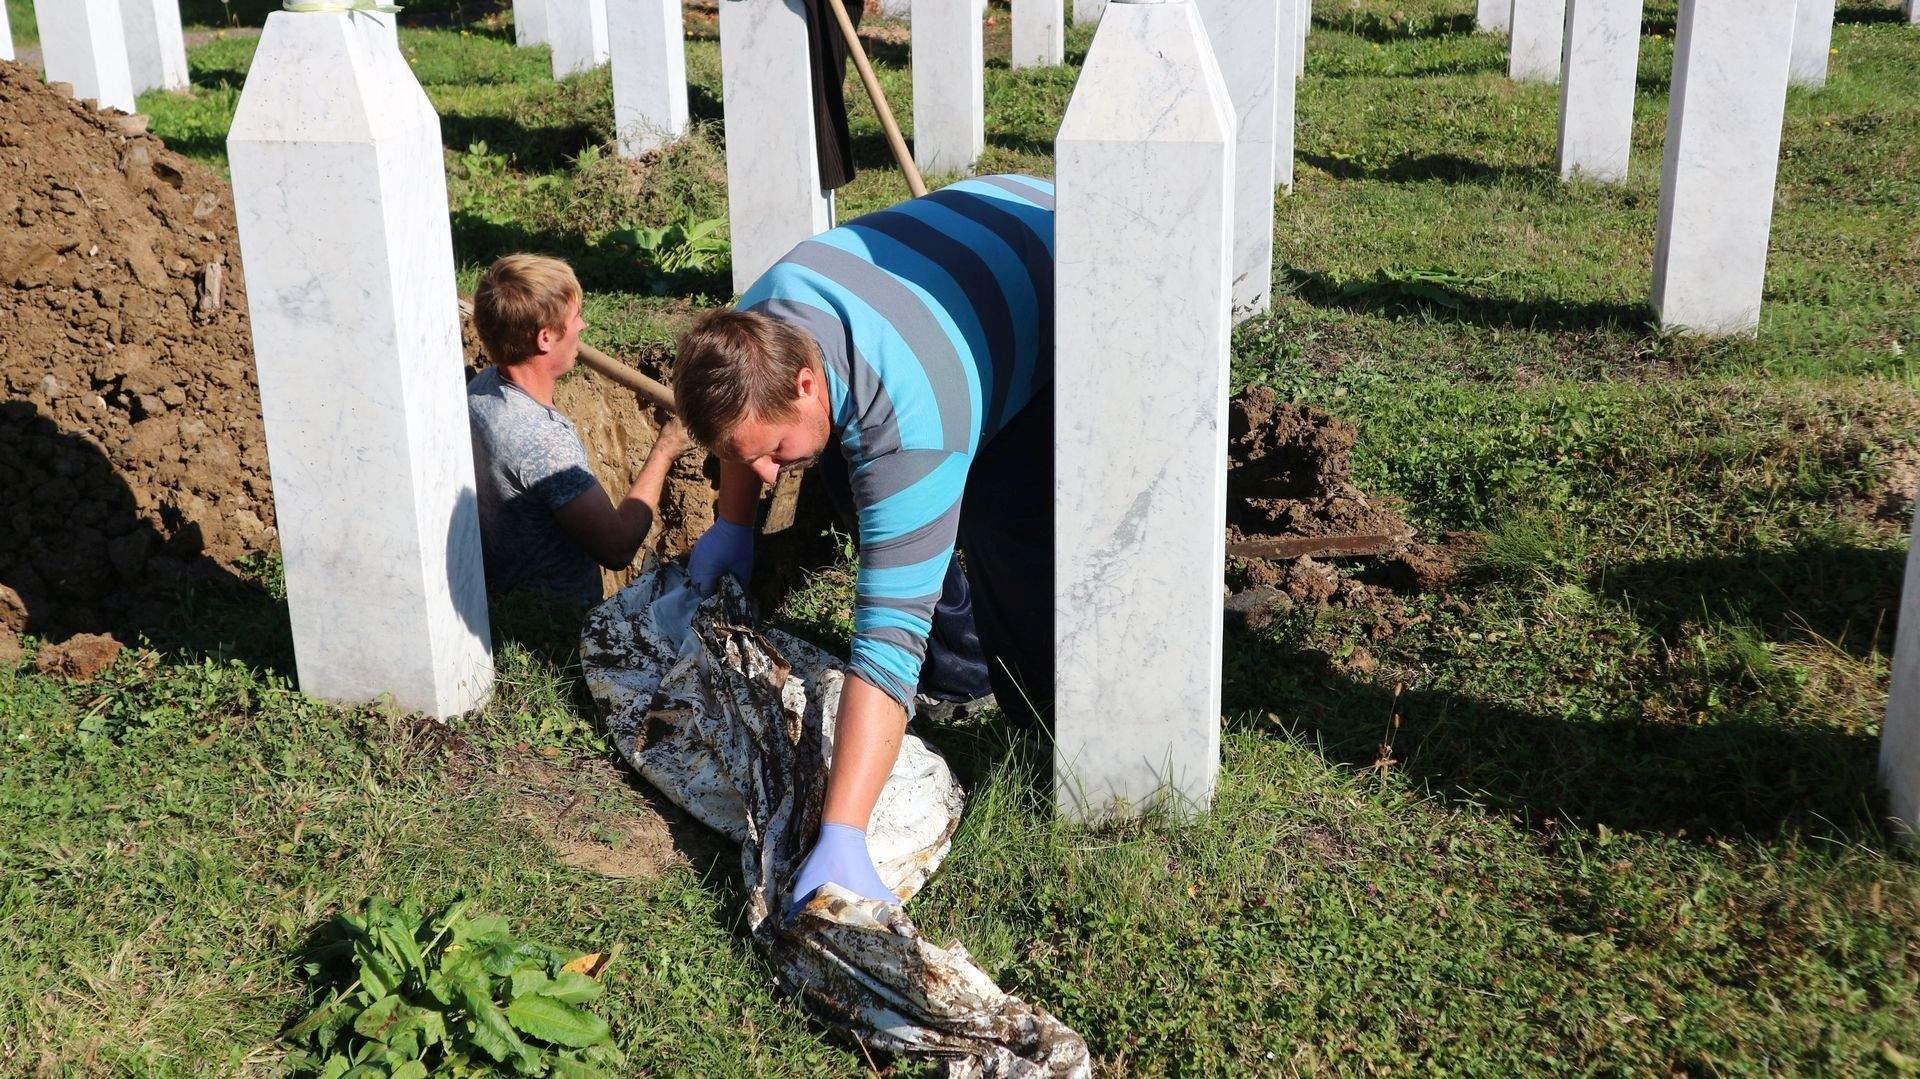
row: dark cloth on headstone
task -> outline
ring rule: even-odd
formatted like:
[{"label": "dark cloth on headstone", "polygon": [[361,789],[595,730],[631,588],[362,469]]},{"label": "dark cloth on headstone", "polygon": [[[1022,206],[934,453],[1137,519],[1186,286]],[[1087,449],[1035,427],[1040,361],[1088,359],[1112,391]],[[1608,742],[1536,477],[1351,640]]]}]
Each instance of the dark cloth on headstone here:
[{"label": "dark cloth on headstone", "polygon": [[[848,48],[830,3],[826,0],[803,0],[808,18],[817,151],[822,188],[833,191],[850,183],[855,176],[844,87],[848,57]],[[864,0],[842,0],[857,30],[864,13]]]}]

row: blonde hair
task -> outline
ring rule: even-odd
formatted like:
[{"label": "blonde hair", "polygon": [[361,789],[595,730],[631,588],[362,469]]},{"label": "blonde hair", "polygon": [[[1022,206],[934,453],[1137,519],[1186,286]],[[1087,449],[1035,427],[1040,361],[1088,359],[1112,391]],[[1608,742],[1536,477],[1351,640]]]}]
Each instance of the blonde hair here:
[{"label": "blonde hair", "polygon": [[762,313],[724,309],[706,314],[679,340],[673,374],[676,410],[695,440],[708,447],[716,446],[741,420],[749,417],[778,423],[798,415],[796,379],[802,369],[812,366],[816,348],[806,333],[794,325]]},{"label": "blonde hair", "polygon": [[511,254],[496,260],[482,276],[474,294],[474,327],[488,356],[496,365],[510,366],[527,360],[539,352],[538,335],[541,329],[565,329],[572,303],[583,295],[581,287],[570,265],[558,259],[528,254]]}]

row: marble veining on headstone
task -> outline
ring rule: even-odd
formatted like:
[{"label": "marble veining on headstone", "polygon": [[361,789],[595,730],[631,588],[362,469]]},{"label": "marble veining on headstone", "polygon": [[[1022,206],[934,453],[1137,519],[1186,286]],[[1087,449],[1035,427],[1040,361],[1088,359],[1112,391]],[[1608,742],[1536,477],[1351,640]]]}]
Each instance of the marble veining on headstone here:
[{"label": "marble veining on headstone", "polygon": [[607,12],[618,151],[622,156],[635,157],[652,151],[681,136],[687,130],[689,113],[681,0],[613,0]]},{"label": "marble veining on headstone", "polygon": [[1204,22],[1237,116],[1233,304],[1236,318],[1243,319],[1267,310],[1272,298],[1276,109],[1279,84],[1295,81],[1280,65],[1296,46],[1291,31],[1295,20],[1282,17],[1295,7],[1294,0],[1194,0]]},{"label": "marble veining on headstone", "polygon": [[1651,302],[1664,328],[1714,335],[1755,333],[1759,321],[1794,24],[1795,0],[1743,0],[1737,5],[1715,0],[1681,0],[1674,49],[1673,75],[1664,152]]},{"label": "marble veining on headstone", "polygon": [[1077,819],[1139,813],[1158,803],[1180,813],[1209,806],[1219,767],[1228,355],[1236,116],[1197,9],[1187,2],[1140,3],[1115,0],[1107,7],[1056,139],[1056,463],[1057,467],[1055,789],[1057,811]]},{"label": "marble veining on headstone", "polygon": [[983,0],[915,0],[911,41],[913,100],[913,147],[916,166],[926,174],[970,172],[985,148]]},{"label": "marble veining on headstone", "polygon": [[1513,0],[1509,31],[1509,76],[1513,81],[1556,82],[1560,76],[1567,0]]},{"label": "marble veining on headstone", "polygon": [[802,0],[720,0],[721,59],[734,291],[742,292],[797,243],[830,227],[830,200],[821,187],[812,102],[807,23]]},{"label": "marble veining on headstone", "polygon": [[156,89],[183,90],[189,86],[189,74],[178,0],[121,0],[123,27],[133,88],[136,94]]},{"label": "marble veining on headstone", "polygon": [[281,13],[268,16],[231,128],[227,145],[299,684],[304,693],[341,703],[386,700],[403,709],[446,718],[484,703],[493,674],[440,124],[396,43],[393,15],[370,12]]},{"label": "marble veining on headstone", "polygon": [[119,0],[33,0],[46,81],[69,83],[78,99],[95,101],[99,107],[117,109],[131,114],[137,109]]},{"label": "marble veining on headstone", "polygon": [[1604,183],[1623,183],[1628,176],[1643,0],[1568,0],[1562,80],[1558,159],[1561,178],[1580,177]]}]

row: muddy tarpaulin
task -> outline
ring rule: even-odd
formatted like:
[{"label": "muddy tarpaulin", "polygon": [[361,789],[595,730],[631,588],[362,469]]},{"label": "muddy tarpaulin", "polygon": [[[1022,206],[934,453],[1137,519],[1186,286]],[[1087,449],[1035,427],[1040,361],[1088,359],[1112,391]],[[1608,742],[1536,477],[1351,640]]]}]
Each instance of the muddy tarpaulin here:
[{"label": "muddy tarpaulin", "polygon": [[[786,886],[816,834],[844,671],[828,654],[787,634],[753,628],[744,596],[731,581],[704,602],[692,591],[682,564],[656,564],[589,616],[581,654],[589,688],[609,712],[609,729],[621,752],[648,781],[693,816],[739,843],[751,933],[786,989],[797,994],[815,1014],[873,1049],[938,1057],[952,1074],[994,1076],[1089,1075],[1088,1051],[1079,1036],[1043,1009],[1002,992],[957,942],[941,948],[921,936],[901,908],[861,900],[830,885],[791,920],[784,916]],[[905,899],[919,890],[945,857],[965,799],[943,759],[917,738],[908,736],[871,821],[868,841],[882,879]]]}]

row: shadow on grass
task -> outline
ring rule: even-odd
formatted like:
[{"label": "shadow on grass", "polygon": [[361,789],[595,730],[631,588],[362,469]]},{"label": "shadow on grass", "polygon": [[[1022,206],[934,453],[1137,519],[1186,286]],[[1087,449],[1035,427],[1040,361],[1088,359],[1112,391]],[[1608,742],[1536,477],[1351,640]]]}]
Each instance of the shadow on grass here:
[{"label": "shadow on grass", "polygon": [[512,159],[516,168],[528,173],[548,173],[566,170],[581,151],[603,142],[603,134],[586,123],[571,123],[554,126],[530,127],[506,116],[448,113],[441,117],[442,142],[446,146],[461,152],[477,143],[485,143],[490,152],[504,154]]},{"label": "shadow on grass", "polygon": [[[1301,153],[1298,160],[1328,173],[1340,180],[1368,180],[1407,183],[1434,181],[1461,183],[1494,184],[1510,175],[1509,170],[1450,153],[1419,155],[1405,154],[1384,166],[1366,165],[1338,156]],[[1529,174],[1538,170],[1523,170]]]},{"label": "shadow on grass", "polygon": [[1691,726],[1600,719],[1572,721],[1452,694],[1415,689],[1395,698],[1393,688],[1355,680],[1336,670],[1324,654],[1292,648],[1266,637],[1241,634],[1228,639],[1224,702],[1229,711],[1268,713],[1276,701],[1288,701],[1285,728],[1314,738],[1328,758],[1362,770],[1375,763],[1397,706],[1402,726],[1393,734],[1392,767],[1448,802],[1516,815],[1531,827],[1554,828],[1559,820],[1585,830],[1600,826],[1701,840],[1721,836],[1765,836],[1799,830],[1887,838],[1875,798],[1877,747],[1874,737],[1814,727],[1741,723]]},{"label": "shadow on grass", "polygon": [[1474,32],[1474,15],[1465,13],[1403,21],[1396,20],[1372,11],[1341,10],[1331,13],[1316,13],[1313,18],[1313,29],[1350,34],[1368,41],[1385,44],[1402,41],[1470,35]]},{"label": "shadow on grass", "polygon": [[1859,659],[1890,651],[1905,562],[1904,551],[1818,543],[1788,550],[1695,558],[1651,559],[1610,568],[1595,578],[1593,589],[1628,604],[1639,621],[1668,641],[1682,640],[1690,624],[1716,622],[1749,628],[1771,641],[1798,640],[1810,632]]},{"label": "shadow on grass", "polygon": [[1551,300],[1526,300],[1480,295],[1449,282],[1444,274],[1377,272],[1373,278],[1342,282],[1325,273],[1286,266],[1278,272],[1293,293],[1312,306],[1374,314],[1421,314],[1440,320],[1480,326],[1565,331],[1612,329],[1648,330],[1651,316],[1645,305]]}]

